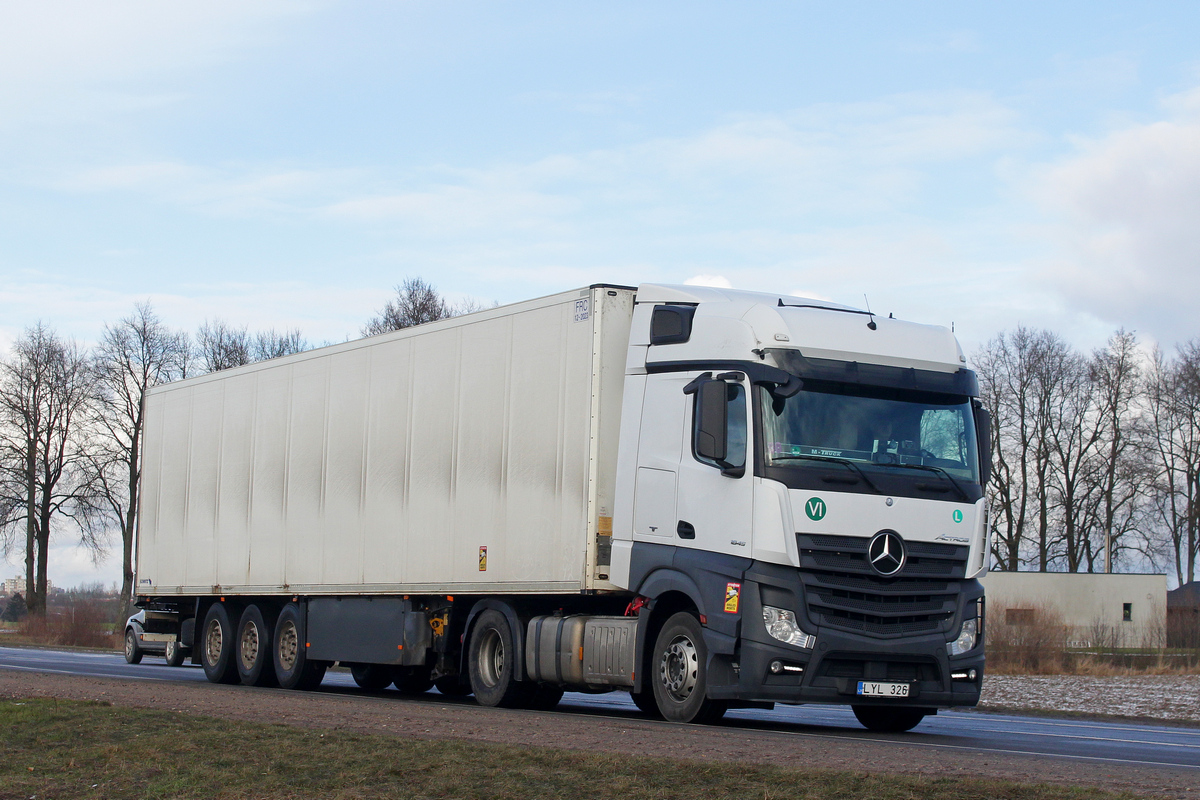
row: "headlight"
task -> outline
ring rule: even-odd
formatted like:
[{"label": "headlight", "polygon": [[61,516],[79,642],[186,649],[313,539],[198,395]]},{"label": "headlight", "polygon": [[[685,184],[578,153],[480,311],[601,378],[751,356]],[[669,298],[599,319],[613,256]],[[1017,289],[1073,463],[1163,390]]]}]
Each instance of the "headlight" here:
[{"label": "headlight", "polygon": [[810,649],[814,646],[816,637],[801,630],[797,624],[794,612],[769,606],[763,606],[763,614],[764,622],[767,632],[774,638],[783,642],[804,648]]},{"label": "headlight", "polygon": [[954,640],[948,643],[947,648],[948,654],[952,656],[960,655],[974,648],[976,644],[978,632],[978,617],[973,617],[963,621],[959,636]]}]

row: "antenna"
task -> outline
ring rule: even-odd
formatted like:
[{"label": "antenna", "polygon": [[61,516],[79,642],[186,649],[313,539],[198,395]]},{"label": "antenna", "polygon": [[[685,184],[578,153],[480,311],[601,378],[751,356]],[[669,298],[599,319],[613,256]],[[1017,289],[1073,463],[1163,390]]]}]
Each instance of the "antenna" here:
[{"label": "antenna", "polygon": [[867,307],[867,312],[871,319],[868,323],[867,327],[871,330],[877,330],[877,325],[873,318],[873,313],[870,308],[869,301],[866,294],[864,292],[864,301]]}]

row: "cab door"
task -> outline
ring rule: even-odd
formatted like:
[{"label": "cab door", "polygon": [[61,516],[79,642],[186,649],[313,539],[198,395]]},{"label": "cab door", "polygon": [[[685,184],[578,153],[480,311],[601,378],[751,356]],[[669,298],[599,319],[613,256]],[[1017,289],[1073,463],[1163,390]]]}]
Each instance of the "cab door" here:
[{"label": "cab door", "polygon": [[[753,445],[750,385],[742,373],[730,373],[714,376],[710,373],[691,373],[689,382],[681,387],[685,394],[685,423],[687,435],[681,455],[678,473],[674,542],[677,546],[749,558],[753,550],[752,538]],[[714,431],[724,427],[724,452],[713,450]]]}]

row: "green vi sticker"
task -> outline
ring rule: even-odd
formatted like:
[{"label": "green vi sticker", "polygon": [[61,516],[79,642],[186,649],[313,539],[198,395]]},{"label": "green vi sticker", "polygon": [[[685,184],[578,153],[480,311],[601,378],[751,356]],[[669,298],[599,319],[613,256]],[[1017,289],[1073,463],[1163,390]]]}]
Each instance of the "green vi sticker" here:
[{"label": "green vi sticker", "polygon": [[808,517],[814,521],[820,521],[826,515],[827,509],[826,505],[822,499],[815,497],[809,499],[805,505],[805,510]]},{"label": "green vi sticker", "polygon": [[961,523],[964,518],[963,512],[959,509],[955,509],[953,512],[952,517],[955,523]]}]

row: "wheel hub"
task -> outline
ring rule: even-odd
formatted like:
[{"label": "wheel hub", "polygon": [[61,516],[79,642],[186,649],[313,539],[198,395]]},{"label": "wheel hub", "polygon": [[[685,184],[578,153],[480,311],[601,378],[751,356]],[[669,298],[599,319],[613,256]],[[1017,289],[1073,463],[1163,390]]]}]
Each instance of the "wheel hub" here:
[{"label": "wheel hub", "polygon": [[696,687],[698,681],[699,663],[697,650],[693,642],[686,636],[680,636],[675,638],[665,650],[662,656],[659,667],[660,680],[671,698],[681,702],[688,699]]},{"label": "wheel hub", "polygon": [[208,664],[213,665],[217,664],[221,656],[223,647],[223,638],[221,624],[217,619],[212,619],[207,628],[205,638],[205,652]]},{"label": "wheel hub", "polygon": [[298,648],[298,634],[294,623],[289,620],[280,627],[278,660],[280,667],[285,671],[291,671],[296,663]]},{"label": "wheel hub", "polygon": [[260,643],[258,629],[255,624],[249,623],[243,627],[240,645],[240,658],[244,669],[248,671],[257,663]]}]

